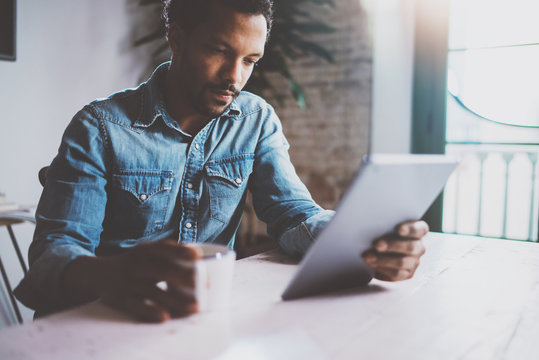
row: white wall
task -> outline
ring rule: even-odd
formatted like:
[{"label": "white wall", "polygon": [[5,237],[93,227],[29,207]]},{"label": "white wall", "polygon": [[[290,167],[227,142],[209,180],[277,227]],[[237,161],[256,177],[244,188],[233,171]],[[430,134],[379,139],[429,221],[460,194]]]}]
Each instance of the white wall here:
[{"label": "white wall", "polygon": [[370,13],[374,17],[373,22],[373,78],[371,144],[371,153],[409,153],[411,149],[412,97],[413,84],[414,14],[415,0],[371,0]]},{"label": "white wall", "polygon": [[[74,114],[85,104],[99,97],[104,97],[120,89],[136,85],[143,67],[135,62],[136,57],[129,49],[129,15],[133,10],[133,2],[128,0],[26,0],[18,1],[17,32],[17,58],[15,62],[0,61],[0,192],[6,193],[9,200],[25,204],[36,204],[42,190],[37,178],[38,169],[49,164],[55,155],[64,129]],[[12,285],[16,285],[22,276],[5,228],[0,228],[0,254],[8,269]],[[14,229],[25,254],[33,232],[33,225],[16,225]],[[0,310],[0,327],[7,322]],[[25,311],[24,318],[31,319],[31,312]]]}]

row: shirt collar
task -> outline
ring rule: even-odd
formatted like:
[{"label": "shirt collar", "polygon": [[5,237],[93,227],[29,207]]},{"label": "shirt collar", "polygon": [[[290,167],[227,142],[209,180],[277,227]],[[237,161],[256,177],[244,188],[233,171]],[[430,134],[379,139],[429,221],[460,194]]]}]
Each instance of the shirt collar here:
[{"label": "shirt collar", "polygon": [[165,62],[157,67],[144,85],[141,114],[134,124],[137,127],[149,127],[155,122],[158,117],[162,117],[165,122],[169,127],[175,123],[168,114],[165,104],[164,91],[163,93],[165,75],[169,68],[171,62]]},{"label": "shirt collar", "polygon": [[[164,82],[166,73],[169,69],[170,65],[170,60],[158,66],[147,81],[143,92],[142,107],[141,113],[138,119],[134,123],[134,127],[149,127],[155,122],[157,118],[161,117],[166,125],[183,133],[178,125],[169,114],[166,108],[164,93]],[[220,118],[233,118],[240,119],[242,112],[236,98],[227,109],[221,114]]]},{"label": "shirt collar", "polygon": [[221,116],[234,117],[240,117],[242,113],[236,97],[230,105]]}]

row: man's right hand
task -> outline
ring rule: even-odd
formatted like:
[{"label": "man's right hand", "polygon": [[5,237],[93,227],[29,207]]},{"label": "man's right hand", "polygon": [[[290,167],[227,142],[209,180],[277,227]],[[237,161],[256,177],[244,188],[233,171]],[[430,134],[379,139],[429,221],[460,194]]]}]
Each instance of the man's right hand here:
[{"label": "man's right hand", "polygon": [[[120,255],[107,257],[79,257],[70,264],[64,273],[63,284],[64,293],[74,301],[90,297],[100,297],[107,303],[134,316],[141,321],[160,322],[176,317],[188,316],[198,310],[195,299],[183,292],[173,290],[178,287],[189,289],[194,287],[194,273],[193,268],[182,266],[181,262],[192,262],[199,257],[198,253],[192,248],[178,244],[174,239],[167,239],[156,242],[141,244],[127,250]],[[169,289],[162,289],[156,284],[165,281]]]}]

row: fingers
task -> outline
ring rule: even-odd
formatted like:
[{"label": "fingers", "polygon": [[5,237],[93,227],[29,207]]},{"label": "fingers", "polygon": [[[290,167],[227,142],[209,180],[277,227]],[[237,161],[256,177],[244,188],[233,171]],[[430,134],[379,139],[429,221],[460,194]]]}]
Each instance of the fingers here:
[{"label": "fingers", "polygon": [[198,311],[198,305],[194,298],[176,292],[163,290],[156,286],[151,284],[140,285],[129,293],[125,293],[110,295],[103,297],[104,302],[119,310],[127,313],[144,322],[163,322],[173,318],[188,316]]},{"label": "fingers", "polygon": [[388,281],[397,281],[409,279],[413,276],[419,264],[419,256],[405,256],[398,254],[390,253],[392,254],[382,254],[368,253],[364,257],[365,261],[374,272],[377,279]]},{"label": "fingers", "polygon": [[379,239],[374,242],[374,249],[379,253],[395,253],[405,255],[409,255],[422,256],[425,252],[425,248],[423,242],[420,240],[414,240],[404,239],[396,237],[386,237]]},{"label": "fingers", "polygon": [[133,316],[138,320],[146,322],[163,322],[171,318],[170,313],[160,306],[150,301],[144,299],[131,296],[119,295],[114,296],[108,296],[103,298],[103,301],[107,304],[123,312],[125,312]]},{"label": "fingers", "polygon": [[374,272],[377,279],[389,281],[397,281],[411,278],[419,265],[420,257],[425,254],[425,248],[421,238],[428,233],[428,225],[423,221],[411,221],[400,224],[397,228],[397,234],[391,234],[376,240],[373,244],[373,249],[366,252],[363,256],[366,263]]},{"label": "fingers", "polygon": [[138,254],[144,254],[144,256],[162,259],[167,259],[171,261],[194,261],[201,257],[195,248],[179,244],[173,239],[165,239],[160,241],[142,244],[132,249],[137,249]]},{"label": "fingers", "polygon": [[410,271],[415,271],[415,270],[419,264],[419,259],[415,256],[402,256],[398,254],[389,254],[383,255],[373,256],[369,254],[365,257],[365,261],[375,270],[386,269],[393,269],[397,270],[402,269]]},{"label": "fingers", "polygon": [[[194,289],[195,281],[194,266],[188,266],[201,256],[195,249],[178,244],[173,238],[160,241],[142,244],[129,249],[120,255],[103,258],[103,266],[107,268],[108,276],[103,280],[109,284],[102,287],[99,294],[107,303],[120,310],[127,312],[139,320],[149,322],[162,322],[174,317],[186,316],[198,311],[198,306],[193,296],[188,296],[190,292],[184,293],[174,291],[175,288]],[[168,288],[160,288],[156,285],[162,281],[166,282]]]},{"label": "fingers", "polygon": [[155,242],[142,244],[131,249],[129,256],[124,256],[124,269],[127,270],[124,277],[154,283],[164,281],[186,287],[194,287],[194,267],[189,265],[193,264],[196,259],[200,258],[200,254],[194,248],[178,244],[174,239],[166,239]]},{"label": "fingers", "polygon": [[142,264],[142,263],[132,269],[132,276],[135,280],[154,284],[163,281],[167,282],[168,284],[172,284],[189,288],[193,288],[195,283],[195,275],[193,267],[187,267],[171,262],[164,261],[160,262],[152,261],[150,263]]},{"label": "fingers", "polygon": [[174,318],[186,316],[194,313],[198,311],[198,305],[194,297],[185,293],[177,292],[173,290],[174,287],[170,286],[168,290],[164,290],[152,284],[141,287],[142,292],[139,295],[144,298],[146,298],[164,309]]},{"label": "fingers", "polygon": [[425,221],[419,220],[421,221],[411,221],[405,222],[397,226],[397,231],[398,235],[404,237],[420,239],[428,233],[429,229],[428,225]]},{"label": "fingers", "polygon": [[374,278],[381,280],[393,282],[407,280],[413,277],[413,272],[410,271],[405,269],[386,269],[379,271],[375,272]]}]

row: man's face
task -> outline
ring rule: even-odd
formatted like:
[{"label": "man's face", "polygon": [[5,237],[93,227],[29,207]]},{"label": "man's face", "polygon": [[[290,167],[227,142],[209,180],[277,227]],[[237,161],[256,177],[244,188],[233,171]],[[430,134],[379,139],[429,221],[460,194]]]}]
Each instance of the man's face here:
[{"label": "man's face", "polygon": [[174,57],[178,59],[177,64],[173,59],[173,66],[177,66],[175,79],[183,102],[204,117],[215,118],[224,112],[245,85],[251,74],[257,61],[262,57],[267,34],[267,24],[263,15],[252,15],[240,13],[221,5],[213,3],[211,7],[207,21],[188,32],[181,32],[180,43],[175,52],[173,47]]}]

